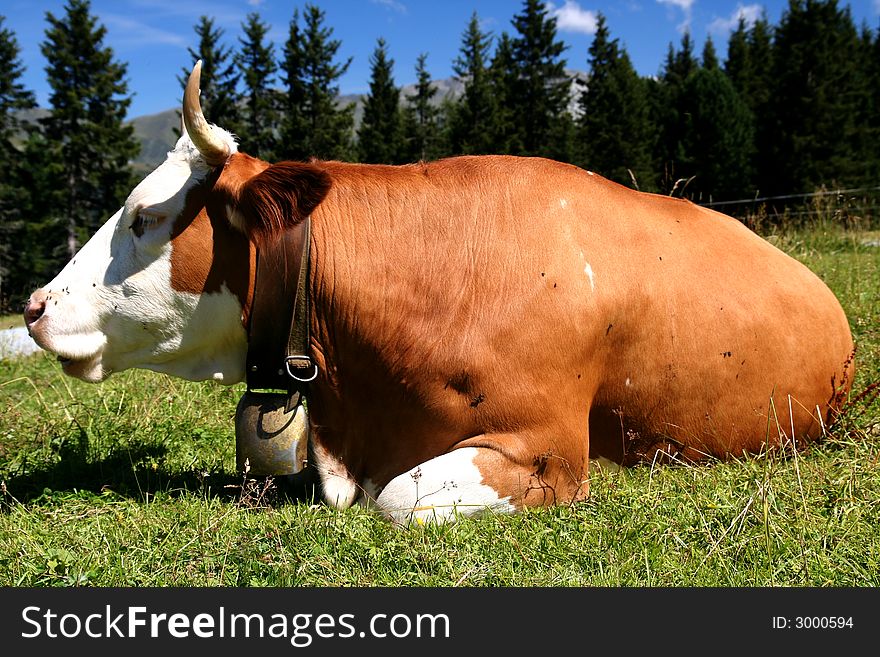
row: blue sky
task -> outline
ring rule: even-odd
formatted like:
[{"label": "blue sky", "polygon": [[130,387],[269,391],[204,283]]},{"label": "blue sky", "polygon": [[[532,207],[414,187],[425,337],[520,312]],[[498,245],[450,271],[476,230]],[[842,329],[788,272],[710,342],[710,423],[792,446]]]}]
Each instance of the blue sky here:
[{"label": "blue sky", "polygon": [[[134,117],[166,110],[179,104],[181,91],[176,77],[189,62],[187,47],[197,45],[193,27],[202,15],[213,16],[216,25],[224,29],[227,44],[237,48],[242,24],[249,12],[257,12],[271,27],[270,36],[278,52],[283,47],[294,8],[305,6],[300,0],[91,0],[92,12],[108,30],[104,44],[113,48],[116,58],[128,63],[129,90],[135,95],[128,116]],[[385,37],[394,62],[395,81],[400,85],[413,82],[415,61],[420,53],[428,53],[427,66],[434,78],[450,77],[461,36],[472,13],[476,11],[485,30],[499,36],[503,31],[514,32],[510,19],[522,9],[522,0],[315,0],[326,13],[326,25],[334,29],[334,37],[342,41],[339,55],[354,58],[348,72],[340,82],[342,94],[366,92],[369,79],[369,58],[379,37]],[[547,4],[558,18],[558,36],[569,46],[564,55],[570,68],[585,70],[597,12],[605,14],[612,35],[625,46],[639,74],[656,75],[671,41],[677,45],[684,30],[689,30],[700,48],[710,34],[723,60],[728,34],[740,14],[750,20],[764,12],[776,24],[789,2],[783,0],[558,0]],[[13,31],[22,49],[21,58],[27,69],[22,82],[36,93],[39,104],[46,106],[49,90],[44,78],[45,61],[38,48],[45,37],[47,11],[60,18],[64,13],[65,0],[0,0],[0,15],[5,16],[5,27]],[[840,6],[849,6],[857,23],[876,29],[880,23],[880,0],[840,0]]]}]

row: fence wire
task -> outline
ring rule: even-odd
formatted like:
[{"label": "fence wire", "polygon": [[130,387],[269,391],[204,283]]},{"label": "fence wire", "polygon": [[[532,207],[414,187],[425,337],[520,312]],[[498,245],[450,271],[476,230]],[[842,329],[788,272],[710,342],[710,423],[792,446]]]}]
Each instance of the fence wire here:
[{"label": "fence wire", "polygon": [[802,225],[817,221],[828,221],[841,224],[848,228],[861,229],[880,228],[880,186],[844,189],[821,189],[815,192],[769,196],[756,196],[752,198],[720,201],[698,202],[701,206],[714,209],[739,219],[748,225],[775,224],[789,224]]}]

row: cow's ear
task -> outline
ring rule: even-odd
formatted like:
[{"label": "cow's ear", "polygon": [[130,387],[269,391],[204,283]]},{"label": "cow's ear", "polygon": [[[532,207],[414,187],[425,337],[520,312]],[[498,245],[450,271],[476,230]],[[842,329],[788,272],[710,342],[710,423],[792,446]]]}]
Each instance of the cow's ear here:
[{"label": "cow's ear", "polygon": [[322,168],[313,164],[297,162],[281,162],[270,166],[244,183],[240,188],[236,205],[238,226],[255,242],[260,243],[297,224],[310,215],[327,194],[331,185],[331,178]]}]

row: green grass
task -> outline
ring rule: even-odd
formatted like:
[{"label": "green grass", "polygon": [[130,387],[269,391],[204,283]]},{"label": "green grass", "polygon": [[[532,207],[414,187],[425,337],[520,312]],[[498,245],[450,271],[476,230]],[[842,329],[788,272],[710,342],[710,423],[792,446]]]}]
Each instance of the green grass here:
[{"label": "green grass", "polygon": [[[827,441],[796,454],[773,454],[707,466],[645,467],[595,474],[590,501],[575,505],[399,531],[363,508],[339,511],[296,498],[284,490],[243,482],[235,470],[233,415],[243,388],[191,383],[142,371],[124,372],[97,386],[65,378],[54,359],[43,354],[0,364],[0,517],[0,585],[27,586],[397,586],[880,586],[880,402],[869,394],[854,403]],[[853,398],[880,379],[880,248],[865,245],[870,235],[826,229],[772,236],[773,241],[816,271],[838,295],[849,316],[858,345],[858,368]]]},{"label": "green grass", "polygon": [[17,314],[15,315],[0,315],[0,330],[18,327],[24,327],[23,314]]}]

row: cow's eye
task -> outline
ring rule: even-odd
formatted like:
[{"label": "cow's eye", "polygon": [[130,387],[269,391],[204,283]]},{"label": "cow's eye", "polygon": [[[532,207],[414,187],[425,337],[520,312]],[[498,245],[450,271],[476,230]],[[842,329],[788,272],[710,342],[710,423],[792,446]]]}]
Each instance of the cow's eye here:
[{"label": "cow's eye", "polygon": [[141,209],[136,214],[130,228],[137,237],[141,237],[145,231],[159,224],[164,219],[164,215],[152,209]]}]

